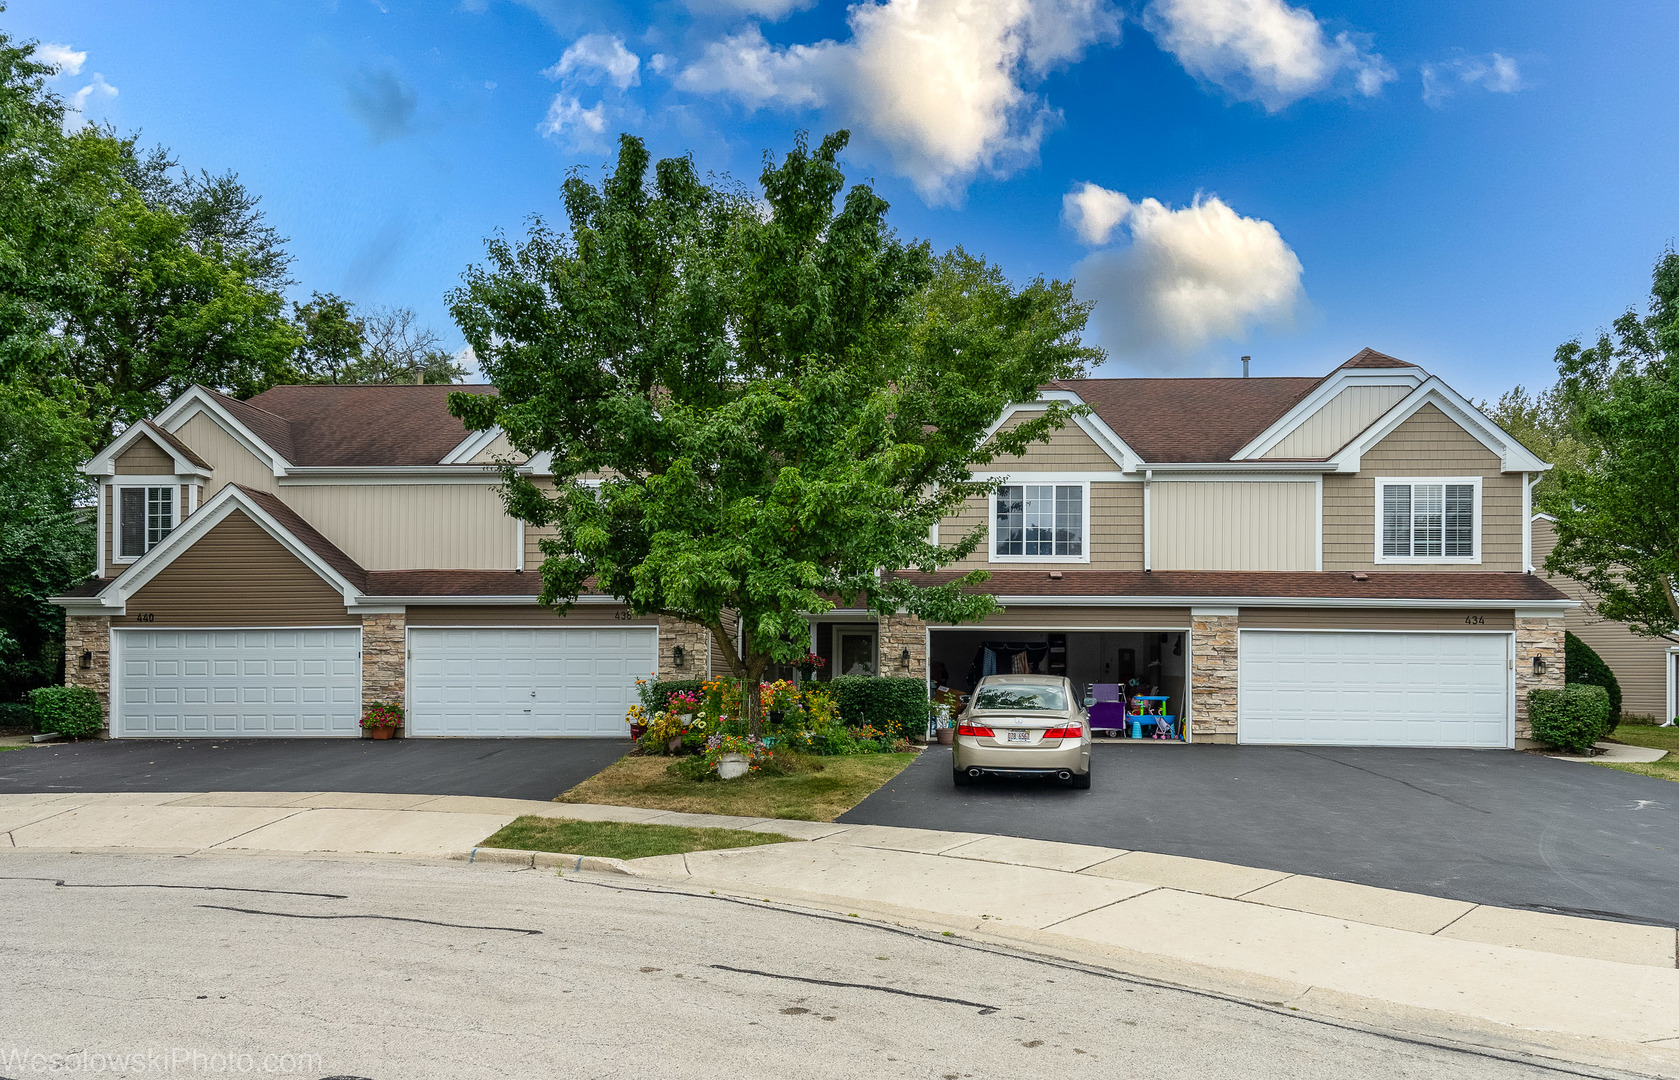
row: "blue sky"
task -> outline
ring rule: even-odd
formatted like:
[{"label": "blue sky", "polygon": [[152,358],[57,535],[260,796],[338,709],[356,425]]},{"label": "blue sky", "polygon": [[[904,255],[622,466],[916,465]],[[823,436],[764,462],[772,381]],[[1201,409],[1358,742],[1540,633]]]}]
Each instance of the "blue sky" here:
[{"label": "blue sky", "polygon": [[1475,398],[1550,381],[1552,349],[1645,299],[1652,262],[1679,230],[1678,5],[1338,0],[866,0],[854,5],[794,0],[658,0],[652,4],[544,0],[11,0],[0,27],[53,46],[64,67],[53,86],[95,119],[171,147],[187,167],[237,171],[290,242],[299,299],[318,288],[364,304],[407,304],[458,346],[444,297],[496,228],[517,234],[530,213],[558,217],[558,185],[572,167],[599,169],[620,129],[642,134],[657,155],[692,153],[701,167],[754,182],[764,150],[785,151],[795,130],[854,129],[847,171],[878,186],[901,233],[987,254],[1015,278],[1074,276],[1097,306],[1090,337],[1112,353],[1105,374],[1236,374],[1241,353],[1253,354],[1255,374],[1319,374],[1366,345],[1421,363]]}]

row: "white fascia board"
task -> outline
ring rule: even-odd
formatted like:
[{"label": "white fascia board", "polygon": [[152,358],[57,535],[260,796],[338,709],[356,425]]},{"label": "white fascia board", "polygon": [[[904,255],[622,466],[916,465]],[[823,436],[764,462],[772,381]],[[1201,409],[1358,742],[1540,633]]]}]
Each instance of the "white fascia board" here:
[{"label": "white fascia board", "polygon": [[280,481],[281,486],[380,485],[397,484],[482,484],[499,482],[499,468],[491,465],[426,465],[418,466],[342,467],[333,466],[291,467]]},{"label": "white fascia board", "polygon": [[154,418],[153,422],[172,434],[199,412],[206,413],[239,441],[250,452],[270,467],[275,477],[286,476],[290,464],[286,459],[233,417],[200,386],[194,385],[176,399]]},{"label": "white fascia board", "polygon": [[1111,596],[1077,595],[1059,596],[1045,595],[1011,596],[996,595],[995,599],[1003,606],[1131,607],[1252,608],[1280,607],[1341,608],[1405,608],[1503,610],[1516,608],[1561,614],[1581,602],[1573,600],[1537,601],[1382,598],[1362,599],[1358,598],[1211,596]]},{"label": "white fascia board", "polygon": [[1339,369],[1281,417],[1233,455],[1233,461],[1259,457],[1273,449],[1297,427],[1349,386],[1356,385],[1372,386],[1377,385],[1417,386],[1430,377],[1422,369],[1413,366],[1405,368],[1359,369]]},{"label": "white fascia board", "polygon": [[[151,423],[147,421],[139,421],[129,426],[102,450],[81,467],[80,471],[89,476],[104,477],[116,477],[115,460],[141,437],[146,437],[146,429]],[[163,440],[152,438],[152,442],[170,456],[174,464],[174,478],[200,477],[209,478],[211,474],[209,470],[189,460]]]},{"label": "white fascia board", "polygon": [[1155,483],[1180,482],[1228,482],[1319,483],[1325,470],[1308,465],[1305,469],[1297,462],[1292,462],[1289,468],[1243,468],[1239,469],[1212,465],[1195,465],[1192,470],[1171,470],[1152,464],[1149,469],[1157,475],[1152,478]]},{"label": "white fascia board", "polygon": [[526,475],[539,476],[552,476],[552,451],[541,451],[517,467],[517,471]]},{"label": "white fascia board", "polygon": [[372,613],[386,609],[401,610],[409,606],[533,606],[539,602],[535,596],[524,595],[510,596],[476,595],[465,596],[457,595],[385,595],[365,594],[358,603],[349,606],[352,613]]},{"label": "white fascia board", "polygon": [[[1089,415],[1072,417],[1073,422],[1083,431],[1124,471],[1135,471],[1143,459],[1092,411]],[[978,443],[982,446],[990,440],[1010,418],[1022,412],[1042,412],[1049,401],[1080,405],[1086,404],[1078,395],[1070,391],[1045,391],[1035,402],[1009,405],[984,432]]]},{"label": "white fascia board", "polygon": [[1478,409],[1437,377],[1431,377],[1330,459],[1337,473],[1355,473],[1359,471],[1362,454],[1378,444],[1425,405],[1432,404],[1445,413],[1490,451],[1500,456],[1502,472],[1541,472],[1551,469],[1550,465],[1540,460]]},{"label": "white fascia board", "polygon": [[1544,512],[1539,512],[1531,514],[1530,521],[1536,521],[1542,519],[1553,522],[1557,520],[1554,516]]},{"label": "white fascia board", "polygon": [[460,443],[441,459],[439,464],[447,465],[470,464],[471,460],[494,442],[496,438],[503,434],[503,430],[498,424],[488,429],[469,433]]},{"label": "white fascia board", "polygon": [[97,597],[48,597],[48,603],[65,609],[67,615],[84,616],[120,616],[126,614],[125,604],[107,602]]},{"label": "white fascia board", "polygon": [[142,556],[99,595],[106,604],[126,604],[131,596],[235,510],[242,510],[291,553],[341,593],[347,606],[357,603],[362,595],[358,589],[233,484],[228,484],[159,544]]}]

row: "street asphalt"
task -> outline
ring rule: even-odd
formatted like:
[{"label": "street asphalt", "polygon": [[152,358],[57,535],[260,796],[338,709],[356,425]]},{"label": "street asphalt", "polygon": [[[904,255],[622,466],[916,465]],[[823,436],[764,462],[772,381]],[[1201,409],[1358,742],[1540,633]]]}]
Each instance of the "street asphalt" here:
[{"label": "street asphalt", "polygon": [[949,750],[932,748],[900,775],[840,818],[841,822],[969,831],[1141,850],[1234,863],[1499,906],[1679,926],[1679,788],[1669,781],[1520,752],[1418,749],[1160,745],[1097,741],[1091,791],[1073,791],[1042,781],[988,780],[973,789],[952,786]]},{"label": "street asphalt", "polygon": [[1327,1023],[1278,1003],[1249,1003],[928,932],[771,904],[662,889],[634,881],[481,866],[263,859],[19,855],[5,860],[0,897],[7,911],[8,1022],[0,1040],[0,1075],[163,1072],[171,1076],[250,1075],[421,1080],[525,1077],[812,1078],[1234,1078],[1495,1080],[1606,1075],[1596,1069],[1427,1038],[1385,1035],[1382,1009]]},{"label": "street asphalt", "polygon": [[549,800],[612,763],[631,749],[628,739],[317,739],[169,740],[135,739],[49,744],[0,753],[0,792],[98,792],[323,791],[478,796]]}]

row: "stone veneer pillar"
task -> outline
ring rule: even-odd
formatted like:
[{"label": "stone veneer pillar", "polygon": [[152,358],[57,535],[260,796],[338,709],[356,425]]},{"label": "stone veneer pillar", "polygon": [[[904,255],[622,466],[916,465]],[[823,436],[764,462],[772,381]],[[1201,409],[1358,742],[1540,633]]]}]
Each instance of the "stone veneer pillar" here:
[{"label": "stone veneer pillar", "polygon": [[[85,616],[71,615],[66,617],[66,628],[64,652],[66,686],[83,686],[94,691],[99,698],[106,725],[105,734],[109,733],[110,704],[111,618],[107,616]],[[83,652],[91,653],[90,667],[82,669],[81,662]]]},{"label": "stone veneer pillar", "polygon": [[1196,741],[1230,743],[1237,740],[1237,633],[1238,619],[1234,610],[1218,609],[1214,611],[1191,611],[1191,654],[1190,679],[1192,707],[1192,736]]},{"label": "stone veneer pillar", "polygon": [[405,612],[367,614],[362,615],[362,705],[364,710],[376,702],[404,703],[406,663]]},{"label": "stone veneer pillar", "polygon": [[[711,634],[705,627],[669,616],[658,616],[659,655],[658,660],[658,678],[663,680],[705,679],[709,677]],[[684,650],[683,665],[679,668],[675,665],[674,649],[679,644]]]},{"label": "stone veneer pillar", "polygon": [[[1519,744],[1531,738],[1531,726],[1528,719],[1527,698],[1529,691],[1539,688],[1561,689],[1564,684],[1565,666],[1565,619],[1561,617],[1516,617],[1515,624],[1516,725],[1515,734]],[[1545,661],[1545,674],[1535,676],[1532,663],[1536,657]]]},{"label": "stone veneer pillar", "polygon": [[[883,676],[911,677],[925,680],[928,673],[927,638],[927,623],[911,614],[897,614],[880,618],[878,628],[879,665],[878,673]],[[905,650],[910,654],[907,665],[902,657]]]}]

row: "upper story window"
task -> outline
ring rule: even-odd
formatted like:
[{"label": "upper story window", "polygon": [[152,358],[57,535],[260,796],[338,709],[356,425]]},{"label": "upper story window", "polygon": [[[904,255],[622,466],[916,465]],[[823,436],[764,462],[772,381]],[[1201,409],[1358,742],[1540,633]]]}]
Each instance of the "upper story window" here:
[{"label": "upper story window", "polygon": [[1007,484],[998,488],[994,497],[992,556],[996,560],[1057,560],[1084,561],[1086,557],[1086,485],[1081,483],[1063,484]]},{"label": "upper story window", "polygon": [[137,559],[168,536],[177,523],[176,503],[177,489],[173,484],[168,486],[117,487],[118,521],[118,558],[124,560]]},{"label": "upper story window", "polygon": [[1376,562],[1479,562],[1480,478],[1377,479],[1378,540]]}]

